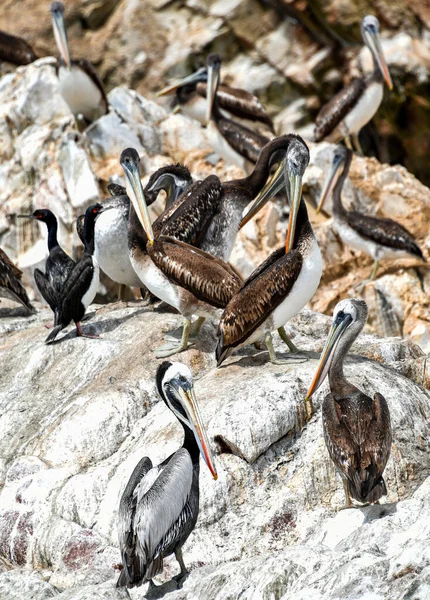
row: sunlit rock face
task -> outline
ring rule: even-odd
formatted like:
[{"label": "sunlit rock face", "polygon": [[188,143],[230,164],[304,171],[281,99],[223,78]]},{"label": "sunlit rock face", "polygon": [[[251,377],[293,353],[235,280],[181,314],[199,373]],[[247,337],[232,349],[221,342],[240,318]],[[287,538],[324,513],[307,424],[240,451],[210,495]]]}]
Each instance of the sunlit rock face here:
[{"label": "sunlit rock face", "polygon": [[[400,572],[409,575],[402,585],[425,586],[426,554],[422,552],[429,513],[428,488],[430,478],[429,427],[430,393],[403,374],[423,353],[410,343],[363,334],[354,345],[346,366],[347,377],[371,396],[377,390],[388,399],[393,427],[393,446],[385,474],[389,494],[381,506],[339,511],[344,505],[343,487],[326,452],[319,409],[328,384],[315,393],[313,418],[306,424],[303,400],[330,325],[330,318],[306,310],[288,326],[289,333],[300,348],[312,352],[310,361],[280,366],[267,363],[267,353],[247,347],[231,357],[221,369],[214,368],[215,326],[207,323],[196,346],[179,357],[194,373],[197,398],[215,450],[219,480],[214,482],[204,464],[201,469],[201,510],[197,526],[184,548],[184,559],[193,571],[181,590],[173,589],[172,598],[216,598],[264,597],[273,592],[280,598],[293,593],[301,597],[357,597],[346,593],[361,581],[359,589],[387,589],[398,598]],[[63,341],[51,346],[43,345],[49,313],[45,309],[29,319],[18,314],[1,319],[0,453],[1,457],[0,550],[5,570],[0,576],[1,598],[16,598],[20,588],[28,590],[28,598],[48,598],[60,592],[60,598],[123,598],[114,586],[120,564],[116,525],[119,498],[136,463],[145,454],[158,463],[180,446],[183,432],[156,392],[154,378],[158,362],[152,353],[167,330],[174,330],[181,322],[180,316],[136,304],[127,308],[93,306],[89,312],[95,315],[83,325],[87,332],[101,334],[101,340],[77,339],[71,326]],[[167,581],[178,571],[174,560],[168,559],[160,584]],[[280,357],[286,357],[285,348],[279,338],[275,344]]]}]

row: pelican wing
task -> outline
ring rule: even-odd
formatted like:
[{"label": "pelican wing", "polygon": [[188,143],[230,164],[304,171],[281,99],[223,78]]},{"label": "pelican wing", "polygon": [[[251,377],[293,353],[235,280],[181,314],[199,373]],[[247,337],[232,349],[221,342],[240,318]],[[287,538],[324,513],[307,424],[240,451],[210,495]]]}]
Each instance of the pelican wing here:
[{"label": "pelican wing", "polygon": [[253,163],[256,163],[261,150],[270,140],[270,139],[263,135],[229,119],[221,117],[215,122],[220,133],[234,150]]},{"label": "pelican wing", "polygon": [[101,93],[105,107],[105,113],[108,109],[108,101],[104,87],[103,83],[97,71],[91,62],[84,58],[73,60],[73,64],[77,66],[83,70],[93,82],[97,86]]},{"label": "pelican wing", "polygon": [[297,250],[293,250],[286,254],[283,248],[272,253],[265,262],[256,269],[245,282],[240,290],[227,305],[221,317],[218,329],[219,347],[223,350],[229,347],[235,347],[242,343],[261,325],[289,294],[301,271],[303,260],[301,253]]},{"label": "pelican wing", "polygon": [[[231,113],[237,117],[263,123],[267,125],[274,134],[274,125],[265,108],[257,96],[246,90],[238,88],[234,88],[221,84],[218,88],[217,95],[217,99],[219,107]],[[196,87],[196,90],[199,95],[206,98],[207,90],[207,82],[199,82]]]},{"label": "pelican wing", "polygon": [[22,272],[9,258],[4,251],[0,247],[0,288],[3,288],[5,295],[19,302],[26,307],[29,311],[33,311],[34,309],[29,300],[26,290],[21,282]]},{"label": "pelican wing", "polygon": [[[358,501],[373,501],[381,496],[381,488],[385,491],[385,486],[382,476],[391,448],[391,429],[390,418],[387,404],[382,395],[376,393],[373,400],[357,389],[343,398],[335,398],[333,394],[329,394],[324,400],[322,413],[324,434],[328,450],[334,462],[348,480],[351,494]],[[374,500],[372,496],[377,486],[380,492]]]},{"label": "pelican wing", "polygon": [[193,187],[192,193],[182,200],[182,194],[175,203],[176,207],[175,211],[169,211],[170,215],[164,222],[159,235],[171,236],[193,246],[199,244],[203,238],[215,214],[219,212],[223,195],[223,188],[218,176],[211,175],[203,181]]},{"label": "pelican wing", "polygon": [[224,308],[238,290],[242,284],[242,280],[232,268],[221,260],[193,246],[184,243],[171,237],[161,236],[151,246],[147,244],[147,250],[156,266],[173,282],[190,292],[199,299],[219,308]]},{"label": "pelican wing", "polygon": [[164,226],[168,223],[170,219],[182,204],[187,201],[190,196],[197,190],[202,182],[201,180],[200,180],[193,183],[167,208],[163,212],[153,223],[153,228],[155,236],[160,234]]},{"label": "pelican wing", "polygon": [[348,224],[362,236],[367,239],[387,247],[404,250],[404,251],[423,259],[423,255],[413,236],[407,229],[397,222],[388,218],[373,217],[353,211],[347,214]]},{"label": "pelican wing", "polygon": [[25,40],[19,37],[11,35],[3,31],[0,31],[0,60],[9,62],[18,65],[26,65],[36,60],[36,56],[31,47]]},{"label": "pelican wing", "polygon": [[315,123],[315,141],[320,141],[330,134],[342,120],[357,102],[364,91],[365,87],[365,82],[364,78],[357,78],[331,98],[322,108],[317,116]]},{"label": "pelican wing", "polygon": [[184,524],[190,516],[190,512],[187,507],[192,485],[193,467],[191,457],[186,449],[181,448],[163,465],[150,470],[134,490],[133,495],[136,499],[136,505],[133,528],[136,541],[136,554],[139,558],[141,572],[145,572],[146,579],[152,578],[162,569],[163,551],[180,533]]}]

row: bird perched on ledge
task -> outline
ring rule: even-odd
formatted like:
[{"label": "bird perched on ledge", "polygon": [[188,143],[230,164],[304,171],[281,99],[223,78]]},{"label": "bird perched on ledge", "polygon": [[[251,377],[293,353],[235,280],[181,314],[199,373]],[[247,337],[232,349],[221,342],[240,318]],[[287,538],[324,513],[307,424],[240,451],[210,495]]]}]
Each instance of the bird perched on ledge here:
[{"label": "bird perched on ledge", "polygon": [[351,346],[365,325],[368,312],[366,303],[358,299],[347,299],[338,303],[333,312],[333,322],[313,380],[306,397],[307,402],[329,375],[330,392],[324,399],[322,407],[322,419],[325,442],[331,458],[342,478],[345,494],[347,507],[352,506],[351,499],[364,503],[375,503],[388,492],[382,475],[391,451],[392,433],[389,409],[386,400],[379,392],[375,392],[372,399],[346,379],[343,369],[346,356]]},{"label": "bird perched on ledge", "polygon": [[116,586],[131,588],[149,581],[153,587],[152,578],[162,571],[164,558],[174,553],[181,568],[178,580],[183,579],[187,572],[182,555],[182,547],[195,527],[199,510],[199,457],[201,453],[215,481],[217,474],[210,446],[199,411],[194,391],[192,375],[187,366],[177,362],[163,362],[156,372],[156,384],[159,395],[181,424],[184,431],[183,446],[155,467],[147,456],[142,458],[135,468],[126,486],[121,498],[118,517],[118,531],[123,567]]},{"label": "bird perched on ledge", "polygon": [[363,18],[361,25],[361,31],[364,42],[371,52],[373,60],[373,71],[369,74],[355,79],[332,98],[320,111],[316,119],[315,128],[315,141],[340,142],[343,138],[350,147],[349,136],[351,136],[357,151],[362,152],[358,138],[359,132],[373,117],[381,104],[383,96],[383,85],[384,79],[390,91],[393,86],[388,68],[386,64],[381,45],[379,33],[379,22],[376,17],[369,15]]}]

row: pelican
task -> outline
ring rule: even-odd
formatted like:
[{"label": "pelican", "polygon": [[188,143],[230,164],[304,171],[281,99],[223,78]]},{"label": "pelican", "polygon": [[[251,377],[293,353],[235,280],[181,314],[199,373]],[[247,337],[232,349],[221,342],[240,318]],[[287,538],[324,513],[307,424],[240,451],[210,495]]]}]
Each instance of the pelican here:
[{"label": "pelican", "polygon": [[[120,285],[120,299],[122,298],[125,286],[144,288],[143,284],[133,268],[128,251],[128,225],[130,206],[130,201],[125,188],[116,184],[109,184],[108,189],[113,196],[102,202],[103,207],[112,209],[105,211],[97,218],[95,228],[95,256],[103,272],[114,281]],[[166,191],[166,207],[172,205],[193,180],[188,169],[181,164],[164,166],[152,174],[146,188],[145,196],[149,206],[157,199],[158,193],[162,190]],[[78,235],[83,241],[83,228],[84,214],[78,217],[77,225]]]},{"label": "pelican", "polygon": [[18,218],[33,219],[46,224],[48,231],[48,246],[49,254],[45,266],[45,274],[39,269],[34,269],[34,278],[38,289],[41,295],[48,304],[53,312],[55,313],[57,309],[59,297],[65,282],[73,269],[75,265],[75,261],[70,257],[67,254],[59,244],[57,237],[58,224],[55,215],[48,209],[37,209],[30,215],[18,215]]},{"label": "pelican", "polygon": [[152,579],[163,570],[163,559],[174,553],[181,569],[178,582],[188,573],[182,555],[182,548],[196,524],[199,510],[199,458],[201,454],[214,479],[218,478],[210,446],[200,413],[194,391],[192,375],[188,367],[180,363],[164,361],[157,369],[156,382],[159,395],[181,424],[184,431],[183,446],[155,467],[147,456],[139,461],[126,486],[120,501],[118,519],[118,534],[123,566],[116,586],[131,588],[149,581],[152,586]]},{"label": "pelican", "polygon": [[[219,107],[223,116],[229,118],[234,117],[236,121],[251,128],[260,124],[267,128],[274,134],[274,125],[266,110],[256,95],[245,90],[220,84],[216,94]],[[207,124],[207,95],[208,67],[204,66],[185,78],[174,82],[159,92],[157,96],[162,96],[175,93],[175,109],[180,108],[183,113],[205,125]],[[218,55],[214,55],[220,64],[221,60]]]},{"label": "pelican", "polygon": [[325,396],[322,407],[322,417],[324,436],[328,452],[342,478],[347,506],[352,506],[351,498],[361,503],[375,503],[388,492],[382,475],[390,454],[392,433],[389,409],[386,400],[379,392],[375,392],[372,399],[347,380],[343,371],[345,356],[365,325],[368,312],[366,303],[358,299],[347,299],[338,303],[334,310],[333,322],[314,377],[306,397],[307,402],[321,385],[328,374],[331,393]]},{"label": "pelican", "polygon": [[103,85],[97,72],[93,66],[87,59],[71,60],[68,45],[64,19],[64,5],[60,2],[56,1],[51,4],[50,10],[52,15],[54,35],[61,57],[57,69],[61,93],[75,117],[82,115],[85,120],[90,123],[108,111],[108,103]]},{"label": "pelican", "polygon": [[271,140],[266,136],[223,116],[218,105],[217,91],[219,85],[220,67],[221,63],[218,54],[210,54],[207,59],[208,76],[207,93],[207,119],[208,125],[207,130],[209,142],[215,152],[221,156],[224,160],[240,167],[246,172],[256,163],[261,149]]},{"label": "pelican", "polygon": [[322,260],[320,251],[309,220],[305,203],[301,196],[301,183],[303,174],[309,162],[309,151],[302,139],[297,137],[289,151],[288,160],[284,161],[273,178],[262,192],[242,222],[244,225],[278,188],[285,178],[287,191],[291,205],[285,245],[271,254],[248,278],[226,307],[219,322],[216,355],[218,367],[234,349],[264,339],[268,349],[271,362],[278,364],[270,333],[276,329],[293,352],[298,351],[287,336],[283,328],[286,322],[298,313],[312,297],[318,287],[322,273]]},{"label": "pelican", "polygon": [[5,61],[17,65],[26,65],[36,60],[37,58],[30,45],[22,38],[12,35],[0,30],[0,61]]},{"label": "pelican", "polygon": [[0,296],[14,301],[19,303],[27,309],[30,314],[36,311],[30,302],[26,291],[21,281],[22,276],[22,272],[19,268],[15,266],[3,250],[0,247]]},{"label": "pelican", "polygon": [[379,22],[376,17],[368,15],[361,21],[361,31],[364,42],[372,54],[373,62],[373,71],[369,74],[355,79],[332,98],[320,111],[316,119],[315,132],[315,142],[323,141],[338,142],[344,138],[349,145],[348,137],[351,136],[356,149],[362,153],[358,138],[359,132],[373,117],[381,104],[383,96],[383,80],[391,91],[393,87],[391,77],[382,50],[379,32]]},{"label": "pelican", "polygon": [[[181,351],[187,348],[192,315],[216,318],[242,283],[241,279],[228,264],[199,249],[171,236],[171,232],[177,233],[178,227],[174,217],[163,224],[154,234],[139,175],[139,157],[135,149],[127,149],[121,154],[120,162],[126,176],[128,194],[135,210],[130,210],[129,231],[129,246],[131,261],[138,276],[152,294],[176,308],[185,318],[182,338],[179,344],[171,344],[156,351],[156,357],[165,357]],[[195,230],[195,222],[185,209],[185,202],[179,208],[182,223],[187,236],[187,229]],[[221,185],[216,176],[209,176],[200,186],[210,189],[215,185]],[[202,196],[207,197],[204,188]]]},{"label": "pelican", "polygon": [[387,258],[401,258],[413,255],[425,261],[421,250],[411,233],[401,225],[392,219],[375,217],[362,214],[355,211],[347,211],[342,204],[341,195],[342,189],[349,170],[352,159],[352,151],[340,145],[334,152],[330,171],[324,187],[317,211],[321,209],[327,196],[333,191],[333,204],[332,209],[335,228],[344,243],[357,250],[365,252],[373,258],[374,264],[369,280],[363,282],[362,286],[375,279],[380,261]]},{"label": "pelican", "polygon": [[67,327],[70,322],[74,321],[78,336],[93,338],[98,336],[84,334],[80,324],[88,307],[94,300],[99,283],[99,265],[94,253],[94,234],[95,222],[99,214],[108,209],[99,204],[95,204],[86,209],[84,228],[85,249],[81,258],[74,266],[58,295],[57,306],[55,312],[55,320],[53,329],[46,339],[46,344],[54,341],[60,331]]}]

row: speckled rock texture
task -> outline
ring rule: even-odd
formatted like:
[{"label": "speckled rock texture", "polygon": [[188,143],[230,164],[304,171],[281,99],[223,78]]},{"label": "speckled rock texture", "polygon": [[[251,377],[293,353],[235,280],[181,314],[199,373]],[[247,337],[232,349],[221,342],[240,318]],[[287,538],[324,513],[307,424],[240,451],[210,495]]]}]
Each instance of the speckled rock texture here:
[{"label": "speckled rock texture", "polygon": [[[393,448],[385,473],[389,493],[383,505],[343,511],[343,489],[323,443],[320,407],[327,385],[315,394],[313,418],[306,424],[303,400],[330,325],[330,318],[307,310],[289,324],[289,334],[310,357],[307,362],[276,366],[267,362],[267,353],[251,349],[238,351],[219,369],[214,368],[215,325],[205,324],[196,346],[179,356],[194,372],[196,393],[216,454],[219,481],[214,482],[206,468],[201,469],[201,511],[197,527],[184,548],[185,561],[193,571],[180,591],[168,580],[178,571],[174,560],[168,558],[163,576],[156,581],[176,599],[288,598],[290,594],[302,598],[364,598],[369,590],[400,600],[407,589],[422,590],[414,597],[424,600],[430,559],[424,548],[428,537],[430,462],[430,393],[403,374],[423,356],[418,347],[404,341],[361,335],[346,366],[347,376],[370,395],[377,389],[388,399],[393,425]],[[73,330],[51,346],[44,345],[49,314],[45,309],[28,319],[18,313],[1,317],[0,430],[0,552],[5,571],[0,572],[0,598],[13,599],[26,586],[28,600],[56,597],[78,600],[126,597],[114,588],[120,562],[116,528],[118,501],[128,477],[139,459],[146,454],[157,463],[181,444],[181,429],[156,393],[153,377],[158,364],[151,349],[162,342],[163,333],[179,327],[180,316],[138,303],[132,305],[92,306],[85,330],[102,335],[100,340],[77,339]],[[280,357],[288,357],[280,339],[275,344]],[[131,592],[133,598],[144,598],[145,588]]]}]

